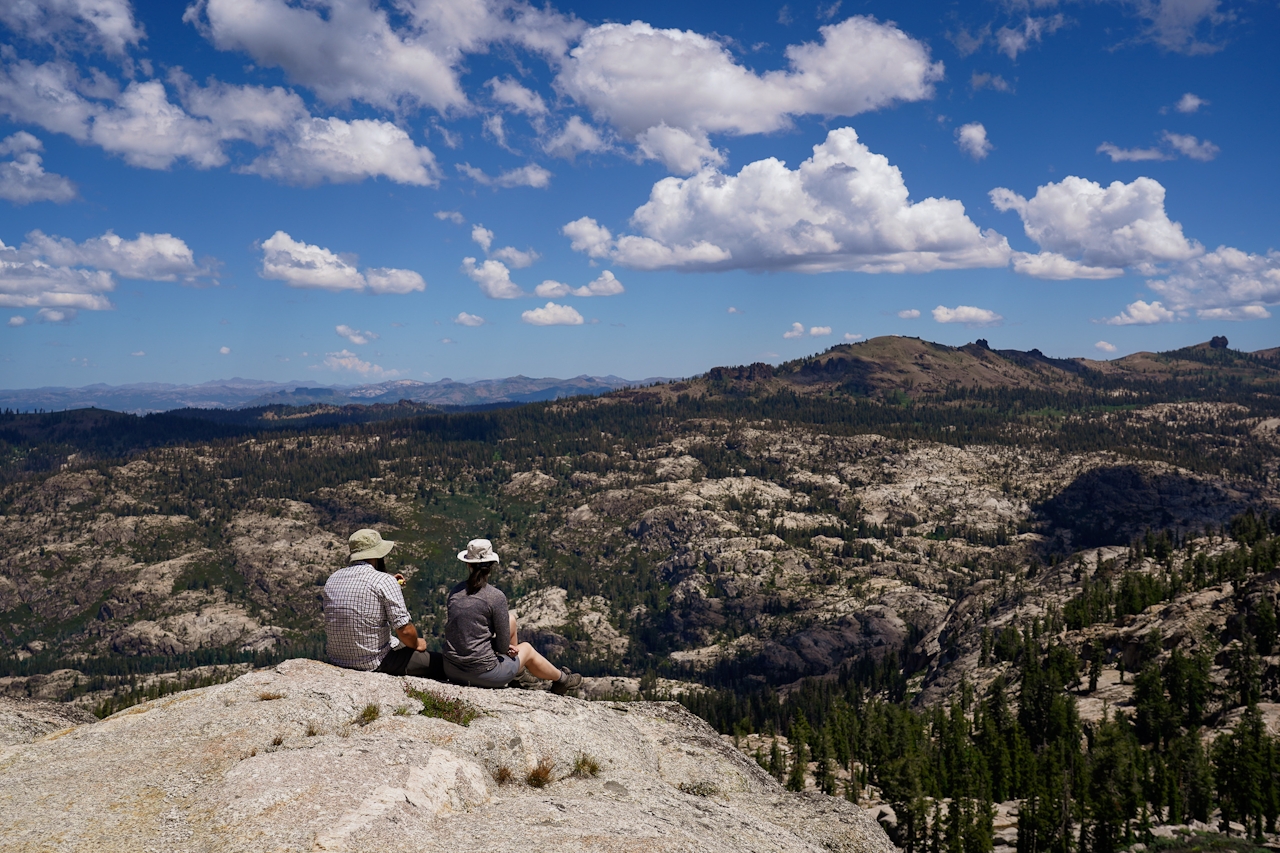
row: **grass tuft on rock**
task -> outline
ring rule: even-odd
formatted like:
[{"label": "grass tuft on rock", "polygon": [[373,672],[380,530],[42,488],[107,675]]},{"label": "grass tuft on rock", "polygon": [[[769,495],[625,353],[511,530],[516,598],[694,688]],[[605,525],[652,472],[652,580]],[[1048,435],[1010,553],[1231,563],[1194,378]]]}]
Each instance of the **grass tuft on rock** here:
[{"label": "grass tuft on rock", "polygon": [[696,782],[683,782],[678,787],[681,792],[688,794],[703,797],[709,797],[717,795],[719,791],[718,787],[712,783],[705,781],[700,781]]},{"label": "grass tuft on rock", "polygon": [[264,691],[258,694],[259,701],[270,701],[284,698],[284,694],[276,692]]},{"label": "grass tuft on rock", "polygon": [[363,727],[368,725],[380,718],[380,707],[376,704],[370,703],[351,721],[357,725]]},{"label": "grass tuft on rock", "polygon": [[548,757],[544,757],[528,774],[525,781],[528,786],[535,788],[542,788],[547,786],[553,781],[553,777],[555,766],[554,761]]},{"label": "grass tuft on rock", "polygon": [[497,768],[493,775],[495,782],[500,785],[506,785],[514,780],[514,775],[510,767],[503,765]]},{"label": "grass tuft on rock", "polygon": [[474,719],[480,715],[481,711],[462,700],[446,697],[431,691],[412,688],[406,688],[407,695],[421,702],[423,707],[419,713],[424,716],[438,718],[462,726],[469,726]]},{"label": "grass tuft on rock", "polygon": [[574,765],[571,775],[577,778],[591,778],[597,776],[600,771],[600,766],[597,760],[592,756],[586,753],[579,753],[575,759]]}]

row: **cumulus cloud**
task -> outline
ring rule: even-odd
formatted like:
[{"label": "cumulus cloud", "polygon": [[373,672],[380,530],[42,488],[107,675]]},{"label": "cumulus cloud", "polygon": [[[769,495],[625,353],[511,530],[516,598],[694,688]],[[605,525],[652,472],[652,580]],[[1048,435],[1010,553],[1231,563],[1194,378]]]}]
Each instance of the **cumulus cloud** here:
[{"label": "cumulus cloud", "polygon": [[464,224],[466,220],[464,216],[458,211],[451,211],[439,210],[434,213],[435,218],[442,221],[449,221],[459,225]]},{"label": "cumulus cloud", "polygon": [[300,185],[311,185],[322,182],[345,183],[384,176],[397,183],[420,186],[436,186],[439,181],[435,156],[429,149],[415,145],[404,130],[387,121],[360,119],[349,121],[336,118],[310,118],[293,126],[287,138],[277,143],[273,149],[239,170]]},{"label": "cumulus cloud", "polygon": [[492,176],[468,163],[456,164],[458,171],[482,185],[497,188],[507,188],[524,186],[536,188],[544,188],[549,186],[552,173],[538,164],[530,164],[519,168],[506,171],[496,176]]},{"label": "cumulus cloud", "polygon": [[376,364],[363,360],[356,354],[348,350],[344,349],[337,352],[328,352],[320,366],[329,370],[350,372],[369,377],[389,378],[398,375],[399,371],[393,370],[387,370]]},{"label": "cumulus cloud", "polygon": [[353,344],[358,345],[364,345],[368,343],[372,340],[375,340],[380,336],[370,331],[360,331],[344,324],[340,324],[335,327],[335,332],[341,337],[345,338]]},{"label": "cumulus cloud", "polygon": [[[942,78],[942,65],[931,61],[928,48],[896,27],[868,17],[857,16],[820,29],[821,40],[786,47],[787,69],[758,74],[738,63],[723,43],[695,32],[655,28],[646,23],[606,24],[587,30],[561,67],[555,82],[560,91],[589,108],[598,121],[608,122],[625,138],[636,141],[645,136],[640,155],[660,159],[673,169],[688,167],[693,153],[709,154],[714,150],[706,140],[709,133],[740,135],[771,132],[789,126],[793,115],[851,116],[902,101],[914,101],[932,97],[934,83]],[[684,138],[669,132],[673,129],[684,131]],[[649,130],[666,127],[655,135]]]},{"label": "cumulus cloud", "polygon": [[960,323],[970,327],[992,326],[1000,324],[1005,318],[991,310],[972,306],[960,305],[954,308],[950,308],[940,305],[931,311],[935,322],[947,324]]},{"label": "cumulus cloud", "polygon": [[1000,74],[981,73],[976,71],[971,74],[970,85],[972,92],[977,92],[985,88],[989,88],[995,91],[1009,93],[1013,91],[1013,87]]},{"label": "cumulus cloud", "polygon": [[576,250],[595,258],[609,258],[635,269],[721,270],[730,269],[790,269],[804,271],[922,272],[937,269],[1005,266],[1011,252],[1004,238],[992,231],[983,232],[966,216],[961,202],[930,197],[912,204],[900,171],[881,155],[870,152],[850,127],[833,130],[794,171],[774,157],[748,164],[733,176],[708,168],[687,179],[666,178],[653,186],[648,202],[636,210],[630,221],[641,233],[614,238],[609,230],[588,216],[567,224],[562,230]]},{"label": "cumulus cloud", "polygon": [[1172,322],[1177,319],[1177,315],[1168,309],[1159,301],[1148,303],[1142,300],[1136,300],[1117,316],[1105,320],[1105,324],[1118,326],[1129,325],[1149,325],[1168,322]]},{"label": "cumulus cloud", "polygon": [[1209,105],[1211,102],[1192,93],[1188,92],[1183,95],[1175,105],[1175,108],[1179,113],[1188,114],[1197,112],[1200,107]]},{"label": "cumulus cloud", "polygon": [[789,330],[782,335],[783,339],[795,339],[803,337],[805,333],[805,329],[802,323],[794,322]]},{"label": "cumulus cloud", "polygon": [[1117,347],[1109,342],[1100,340],[1094,345],[1097,350],[1104,352],[1111,353],[1116,351]]},{"label": "cumulus cloud", "polygon": [[525,295],[521,288],[511,280],[509,268],[499,260],[489,259],[478,265],[476,258],[466,257],[463,261],[462,271],[479,285],[481,291],[485,296],[495,299],[508,299],[517,298]]},{"label": "cumulus cloud", "polygon": [[24,316],[18,315],[14,315],[9,318],[7,325],[11,327],[19,327],[27,324],[27,320]]},{"label": "cumulus cloud", "polygon": [[855,342],[863,339],[864,335],[860,334],[850,333],[845,333],[842,339],[846,342]]},{"label": "cumulus cloud", "polygon": [[718,166],[723,164],[725,158],[722,152],[712,146],[706,133],[698,131],[692,132],[662,123],[637,135],[636,141],[641,158],[661,161],[670,171],[685,175],[691,174],[706,166]]},{"label": "cumulus cloud", "polygon": [[129,354],[133,357],[143,357],[146,355],[145,351],[140,350],[138,351],[134,351]]},{"label": "cumulus cloud", "polygon": [[521,250],[508,246],[496,250],[491,253],[491,257],[497,258],[513,268],[520,269],[530,266],[542,256],[533,249]]},{"label": "cumulus cloud", "polygon": [[78,196],[75,186],[68,178],[44,171],[42,157],[37,153],[43,149],[43,143],[36,137],[26,132],[18,132],[0,141],[0,156],[12,154],[12,159],[0,162],[0,197],[19,205],[40,201],[67,202]]},{"label": "cumulus cloud", "polygon": [[229,355],[232,349],[227,346],[221,346],[219,349],[219,354],[224,355]]},{"label": "cumulus cloud", "polygon": [[605,270],[593,281],[586,285],[576,288],[572,288],[568,285],[554,280],[545,280],[535,288],[535,295],[548,298],[560,298],[568,296],[587,297],[618,295],[626,291],[623,286],[616,278],[611,271]]},{"label": "cumulus cloud", "polygon": [[404,294],[425,289],[426,283],[418,273],[408,270],[381,268],[366,269],[363,273],[357,268],[357,259],[352,255],[335,253],[326,248],[297,241],[284,231],[278,231],[262,243],[263,257],[260,273],[262,278],[282,281],[292,287],[340,291],[346,290],[357,291],[366,290],[382,294]]},{"label": "cumulus cloud", "polygon": [[1061,13],[1050,17],[1026,17],[1020,26],[1012,27],[1001,27],[994,35],[999,50],[1013,60],[1017,59],[1018,54],[1028,49],[1032,44],[1039,43],[1045,35],[1049,35],[1055,32],[1065,24],[1065,18]]},{"label": "cumulus cloud", "polygon": [[1173,133],[1165,130],[1162,137],[1169,146],[1188,158],[1204,162],[1213,160],[1221,150],[1218,146],[1207,140],[1202,141],[1191,135]]},{"label": "cumulus cloud", "polygon": [[812,326],[808,331],[809,336],[814,337],[831,335],[832,331],[832,327],[828,326]]},{"label": "cumulus cloud", "polygon": [[567,284],[553,280],[548,279],[539,284],[534,291],[536,296],[544,298],[562,298],[571,294],[572,288]]},{"label": "cumulus cloud", "polygon": [[360,0],[334,0],[320,4],[293,5],[285,0],[200,0],[189,7],[183,19],[196,25],[220,50],[245,51],[261,65],[282,68],[291,79],[335,105],[357,100],[388,110],[425,106],[441,111],[466,109],[467,99],[459,79],[459,67],[467,54],[483,52],[496,43],[514,44],[552,58],[563,54],[583,24],[552,9],[509,0],[458,4],[406,0],[395,5],[397,14],[394,23],[386,10]]},{"label": "cumulus cloud", "polygon": [[1039,256],[1019,254],[1015,259],[1015,269],[1026,274],[1051,279],[1076,278],[1105,278],[1121,274],[1126,266],[1149,272],[1161,263],[1189,260],[1203,252],[1201,245],[1184,237],[1181,225],[1169,219],[1164,208],[1165,188],[1153,179],[1141,177],[1128,184],[1118,181],[1106,186],[1073,175],[1040,187],[1030,201],[1004,187],[991,190],[990,197],[997,210],[1017,212],[1022,219],[1025,233],[1043,249]]},{"label": "cumulus cloud", "polygon": [[921,316],[921,312],[917,309],[905,309],[897,312],[897,316],[902,319],[916,319]]},{"label": "cumulus cloud", "polygon": [[527,88],[512,78],[508,77],[503,79],[493,78],[486,83],[494,100],[520,113],[533,117],[544,116],[549,112],[543,99],[539,94]]},{"label": "cumulus cloud", "polygon": [[993,150],[993,146],[988,139],[984,125],[978,122],[973,122],[964,125],[956,130],[956,141],[961,150],[975,160],[982,160]]},{"label": "cumulus cloud", "polygon": [[55,308],[42,308],[37,311],[36,317],[38,322],[51,324],[66,323],[75,317],[77,312],[75,309],[67,308],[53,309]]},{"label": "cumulus cloud", "polygon": [[129,47],[138,45],[145,36],[144,28],[134,20],[129,0],[19,0],[15,2],[0,3],[0,21],[13,32],[33,42],[44,44],[51,43],[64,48],[95,48],[110,56],[124,57]]},{"label": "cumulus cloud", "polygon": [[1220,10],[1220,0],[1156,0],[1134,4],[1139,16],[1148,21],[1142,36],[1165,50],[1192,55],[1203,55],[1221,50],[1222,43],[1202,40],[1200,34],[1204,31],[1211,35],[1213,28],[1230,20],[1231,14]]},{"label": "cumulus cloud", "polygon": [[549,301],[543,307],[524,311],[521,316],[522,321],[528,324],[540,326],[561,325],[581,325],[585,322],[581,314],[570,306],[562,305]]},{"label": "cumulus cloud", "polygon": [[1280,304],[1280,252],[1273,250],[1263,254],[1248,253],[1231,247],[1221,246],[1175,268],[1172,274],[1162,279],[1148,282],[1148,286],[1159,295],[1173,310],[1181,313],[1194,312],[1200,319],[1264,319],[1270,316],[1264,306]]},{"label": "cumulus cloud", "polygon": [[477,327],[485,324],[485,319],[481,316],[465,312],[461,312],[453,319],[453,323],[468,327]]},{"label": "cumulus cloud", "polygon": [[191,251],[183,241],[168,234],[140,234],[132,240],[126,240],[109,231],[102,236],[77,243],[69,239],[46,235],[37,230],[29,233],[21,247],[10,247],[0,241],[0,306],[38,308],[67,312],[67,318],[77,310],[110,310],[113,306],[107,295],[116,288],[115,276],[132,279],[163,281],[194,281],[212,273],[195,262]]},{"label": "cumulus cloud", "polygon": [[562,129],[543,142],[543,150],[550,155],[572,160],[580,153],[594,153],[606,150],[610,147],[599,131],[576,115],[570,117]]},{"label": "cumulus cloud", "polygon": [[732,315],[735,314],[739,314],[743,313],[741,310],[733,306],[729,306],[726,312]]},{"label": "cumulus cloud", "polygon": [[471,234],[472,240],[480,246],[483,251],[488,252],[492,243],[494,236],[493,232],[477,223],[473,226]]}]

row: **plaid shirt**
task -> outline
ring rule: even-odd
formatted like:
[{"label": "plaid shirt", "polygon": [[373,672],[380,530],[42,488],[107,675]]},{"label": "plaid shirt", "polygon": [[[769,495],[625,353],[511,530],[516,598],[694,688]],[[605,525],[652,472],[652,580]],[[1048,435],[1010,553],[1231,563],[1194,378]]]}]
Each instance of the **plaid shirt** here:
[{"label": "plaid shirt", "polygon": [[398,583],[393,576],[376,570],[368,563],[358,562],[337,571],[326,582],[323,593],[323,605],[327,643],[327,656],[333,664],[347,668],[369,671],[376,670],[390,650],[391,630],[403,627],[411,621]]}]

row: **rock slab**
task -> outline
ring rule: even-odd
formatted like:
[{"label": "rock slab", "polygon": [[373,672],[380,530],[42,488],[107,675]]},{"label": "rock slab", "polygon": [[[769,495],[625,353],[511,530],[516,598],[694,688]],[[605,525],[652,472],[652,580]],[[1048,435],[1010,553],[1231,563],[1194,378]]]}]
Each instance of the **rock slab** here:
[{"label": "rock slab", "polygon": [[[103,721],[61,729],[32,741],[0,747],[0,851],[172,853],[227,851],[570,851],[837,851],[891,853],[894,848],[878,825],[856,805],[820,795],[791,794],[679,704],[658,702],[590,702],[540,691],[484,690],[340,669],[316,661],[293,660],[222,685],[181,693],[123,711]],[[466,727],[419,714],[420,704],[405,688],[423,689],[472,704],[481,714]],[[534,788],[525,781],[539,764],[553,766],[549,785]],[[598,775],[573,776],[574,763],[584,755],[599,764]]]}]

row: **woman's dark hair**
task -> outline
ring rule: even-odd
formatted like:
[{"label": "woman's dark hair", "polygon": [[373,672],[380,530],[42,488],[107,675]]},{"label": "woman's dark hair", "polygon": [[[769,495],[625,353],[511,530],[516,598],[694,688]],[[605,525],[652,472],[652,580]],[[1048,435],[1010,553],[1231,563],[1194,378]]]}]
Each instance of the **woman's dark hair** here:
[{"label": "woman's dark hair", "polygon": [[494,560],[481,563],[471,563],[470,574],[467,580],[467,589],[469,594],[475,594],[487,584],[492,568],[497,564]]}]

